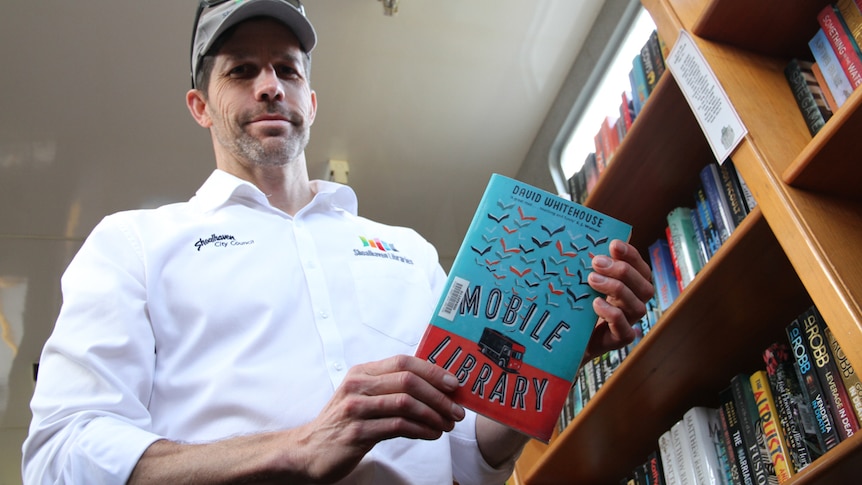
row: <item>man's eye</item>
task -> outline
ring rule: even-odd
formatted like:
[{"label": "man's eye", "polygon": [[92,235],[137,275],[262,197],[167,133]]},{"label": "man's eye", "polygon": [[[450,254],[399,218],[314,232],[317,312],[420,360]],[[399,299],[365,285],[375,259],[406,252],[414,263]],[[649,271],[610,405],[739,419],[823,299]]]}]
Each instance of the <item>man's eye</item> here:
[{"label": "man's eye", "polygon": [[297,75],[298,74],[297,70],[290,66],[279,66],[278,68],[278,72],[280,77],[292,77]]},{"label": "man's eye", "polygon": [[252,71],[250,65],[238,65],[229,70],[229,74],[234,77],[243,76],[249,75]]}]

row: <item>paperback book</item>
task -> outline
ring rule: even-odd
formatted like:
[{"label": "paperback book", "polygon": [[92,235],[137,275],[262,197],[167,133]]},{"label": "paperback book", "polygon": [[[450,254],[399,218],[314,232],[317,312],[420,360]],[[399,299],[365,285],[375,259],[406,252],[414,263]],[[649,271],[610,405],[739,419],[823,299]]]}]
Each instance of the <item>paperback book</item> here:
[{"label": "paperback book", "polygon": [[597,319],[591,303],[599,294],[588,285],[587,278],[592,269],[591,258],[596,255],[609,253],[609,243],[615,239],[628,241],[632,226],[569,200],[495,173],[490,180],[454,261],[443,293],[415,355],[448,370],[458,378],[461,385],[454,395],[456,401],[466,407],[544,442],[549,441],[581,362]]}]

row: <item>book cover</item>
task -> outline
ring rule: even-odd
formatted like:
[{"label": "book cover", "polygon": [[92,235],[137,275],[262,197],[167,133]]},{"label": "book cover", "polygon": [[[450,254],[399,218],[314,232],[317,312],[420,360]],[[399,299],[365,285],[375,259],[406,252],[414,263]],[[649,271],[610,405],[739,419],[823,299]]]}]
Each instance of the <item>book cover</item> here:
[{"label": "book cover", "polygon": [[718,232],[722,244],[729,238],[735,227],[731,213],[731,208],[722,188],[722,184],[717,163],[711,163],[702,168],[699,174],[701,183]]},{"label": "book cover", "polygon": [[587,284],[588,274],[592,271],[591,258],[597,254],[608,254],[608,245],[612,239],[628,240],[632,231],[629,225],[558,196],[495,173],[490,180],[454,261],[440,300],[415,354],[452,372],[461,384],[453,398],[463,406],[545,442],[549,440],[579,367],[597,319],[591,301],[600,295]]},{"label": "book cover", "polygon": [[794,473],[794,469],[785,438],[783,430],[779,421],[777,407],[775,403],[765,370],[758,370],[751,375],[750,381],[755,402],[766,445],[769,453],[769,457],[774,467],[775,473],[780,484],[789,480]]},{"label": "book cover", "polygon": [[666,218],[668,223],[668,229],[671,238],[669,242],[674,259],[679,267],[680,281],[683,289],[690,284],[701,269],[701,261],[698,255],[698,245],[691,219],[691,209],[686,207],[676,207],[669,212]]},{"label": "book cover", "polygon": [[637,99],[641,111],[648,100],[650,93],[647,84],[643,63],[640,54],[637,54],[632,61],[632,78],[633,82],[632,87],[632,92],[633,98]]},{"label": "book cover", "polygon": [[658,81],[659,75],[655,70],[655,62],[652,58],[653,53],[649,46],[649,38],[642,46],[640,50],[640,59],[643,69],[646,85],[646,89],[648,94],[652,93]]},{"label": "book cover", "polygon": [[807,402],[795,369],[795,360],[788,345],[781,342],[775,342],[764,350],[763,357],[768,378],[778,412],[779,421],[784,432],[788,450],[795,471],[800,471],[809,465],[824,452],[817,435],[817,426],[811,409]]},{"label": "book cover", "polygon": [[[828,85],[820,67],[816,62],[811,62],[811,71],[814,77],[818,87],[819,87],[825,101],[829,117],[831,117],[838,108],[834,98],[832,95]],[[825,112],[822,108],[820,112]]]},{"label": "book cover", "polygon": [[650,35],[647,44],[650,54],[650,58],[653,64],[652,68],[656,76],[656,83],[658,82],[666,70],[665,60],[665,56],[662,49],[662,43],[658,36],[657,30],[653,30]]},{"label": "book cover", "polygon": [[724,163],[720,164],[718,168],[723,189],[729,205],[732,218],[736,227],[740,225],[748,213],[748,210],[745,204],[741,186],[736,175],[736,170],[732,160],[728,158]]},{"label": "book cover", "polygon": [[661,460],[663,474],[667,483],[672,484],[677,484],[681,482],[678,469],[679,469],[674,452],[671,434],[671,430],[667,430],[659,436],[659,453]]},{"label": "book cover", "polygon": [[669,244],[666,238],[662,238],[657,240],[652,244],[648,248],[653,280],[656,291],[656,299],[661,312],[666,311],[679,295],[679,287],[671,258]]},{"label": "book cover", "polygon": [[726,387],[719,393],[720,413],[725,417],[727,432],[730,437],[732,459],[735,461],[736,467],[735,483],[739,483],[743,485],[751,485],[755,484],[754,475],[743,438],[743,433],[731,387]]},{"label": "book cover", "polygon": [[854,89],[862,84],[862,54],[856,42],[841,16],[840,12],[834,5],[830,4],[823,8],[817,16],[818,21],[850,82],[850,84]]},{"label": "book cover", "polygon": [[835,4],[841,15],[852,36],[858,45],[862,46],[862,13],[857,3],[853,0],[837,0]]},{"label": "book cover", "polygon": [[808,346],[808,340],[803,331],[800,317],[792,321],[786,328],[789,343],[796,362],[795,370],[798,375],[807,404],[812,411],[816,426],[819,447],[824,453],[838,444],[839,438],[831,412],[816,370],[810,348]]},{"label": "book cover", "polygon": [[663,485],[667,483],[663,472],[663,465],[661,457],[658,450],[652,450],[648,456],[644,468],[646,473],[646,477],[650,485]]},{"label": "book cover", "polygon": [[684,415],[683,419],[688,439],[688,444],[691,450],[694,473],[697,484],[719,485],[724,483],[722,477],[723,473],[718,454],[718,450],[721,445],[721,428],[717,409],[697,406],[688,410]]},{"label": "book cover", "polygon": [[839,437],[842,441],[855,434],[859,426],[846,389],[845,389],[836,363],[824,332],[826,325],[822,317],[816,307],[811,306],[801,318],[802,328],[808,340],[808,344],[812,354],[814,367],[816,370],[831,411]]},{"label": "book cover", "polygon": [[821,27],[811,39],[808,44],[815,61],[820,67],[825,79],[830,92],[834,99],[837,106],[841,107],[847,99],[853,93],[853,88],[838,59],[836,54],[833,50],[825,33]]},{"label": "book cover", "polygon": [[826,326],[825,333],[845,386],[858,421],[862,419],[862,382],[841,348],[840,344],[832,333],[830,329]]},{"label": "book cover", "polygon": [[735,456],[729,421],[727,415],[726,403],[719,394],[720,404],[718,410],[718,414],[721,427],[721,441],[723,448],[723,460],[725,465],[724,476],[725,483],[729,485],[743,485],[740,469]]},{"label": "book cover", "polygon": [[696,479],[694,473],[694,466],[685,428],[685,424],[683,420],[678,420],[671,428],[671,440],[675,462],[678,466],[677,471],[678,483],[682,485],[697,485]]},{"label": "book cover", "polygon": [[695,190],[695,208],[698,212],[699,219],[701,223],[701,228],[706,246],[706,259],[709,260],[718,250],[722,242],[716,226],[712,212],[704,190],[702,185]]},{"label": "book cover", "polygon": [[696,252],[701,267],[705,266],[709,259],[709,250],[707,247],[707,243],[704,236],[703,225],[700,219],[699,212],[696,208],[692,208],[689,212],[689,214],[695,238],[697,251]]},{"label": "book cover", "polygon": [[791,59],[784,69],[784,73],[802,116],[805,121],[809,131],[812,136],[816,135],[825,124],[827,120],[817,103],[809,83],[803,74],[802,67],[798,59]]},{"label": "book cover", "polygon": [[768,450],[763,435],[762,428],[759,424],[759,415],[757,411],[750,382],[750,376],[745,374],[737,374],[731,380],[731,387],[745,446],[755,483],[759,484],[768,483],[778,484],[774,469],[768,454]]}]

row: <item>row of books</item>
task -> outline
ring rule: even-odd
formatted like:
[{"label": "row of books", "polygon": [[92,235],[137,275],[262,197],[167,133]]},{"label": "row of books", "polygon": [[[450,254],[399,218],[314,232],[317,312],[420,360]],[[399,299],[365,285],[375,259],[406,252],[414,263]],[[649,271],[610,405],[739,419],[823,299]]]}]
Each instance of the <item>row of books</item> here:
[{"label": "row of books", "polygon": [[862,420],[862,384],[816,307],[812,306],[786,326],[786,338],[771,344],[763,353],[764,367],[750,374],[736,374],[719,395],[719,407],[698,406],[691,408],[668,430],[661,435],[656,446],[643,463],[621,481],[625,484],[736,484],[784,483],[839,443],[856,433]]},{"label": "row of books", "polygon": [[744,180],[736,170],[732,160],[728,159],[722,164],[712,162],[703,167],[699,174],[701,182],[694,193],[692,206],[677,206],[668,213],[665,234],[661,236],[648,248],[659,311],[664,312],[690,283],[737,227],[757,204]]},{"label": "row of books", "polygon": [[840,0],[836,3],[828,5],[821,10],[817,17],[820,27],[808,44],[812,55],[812,59],[792,59],[785,69],[785,75],[809,130],[812,136],[816,134],[862,82],[862,7],[862,0]]},{"label": "row of books", "polygon": [[558,425],[561,432],[571,422],[602,386],[631,351],[658,323],[661,317],[683,290],[753,208],[757,205],[740,174],[736,171],[732,160],[728,159],[720,165],[712,161],[700,171],[701,185],[695,190],[693,207],[678,207],[669,212],[665,234],[649,246],[649,260],[656,292],[653,298],[648,301],[646,314],[633,326],[638,337],[626,348],[609,352],[586,363],[579,371],[578,378],[570,392]]},{"label": "row of books", "polygon": [[629,73],[629,82],[631,90],[622,92],[619,113],[607,116],[603,119],[597,132],[594,137],[595,151],[589,153],[583,165],[567,182],[571,200],[583,204],[604,170],[611,162],[621,142],[630,129],[662,75],[666,69],[665,63],[666,47],[654,29],[648,39],[632,61],[632,67]]}]

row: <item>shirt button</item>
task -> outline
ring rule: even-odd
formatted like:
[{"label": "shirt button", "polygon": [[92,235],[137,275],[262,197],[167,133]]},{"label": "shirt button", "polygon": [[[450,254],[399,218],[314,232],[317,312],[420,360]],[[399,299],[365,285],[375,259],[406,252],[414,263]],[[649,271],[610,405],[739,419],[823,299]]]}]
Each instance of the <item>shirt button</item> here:
[{"label": "shirt button", "polygon": [[321,318],[326,319],[327,319],[329,315],[324,311],[322,311],[319,313]]},{"label": "shirt button", "polygon": [[337,362],[335,363],[333,363],[333,367],[336,371],[340,371],[343,369],[343,365],[341,363]]}]

